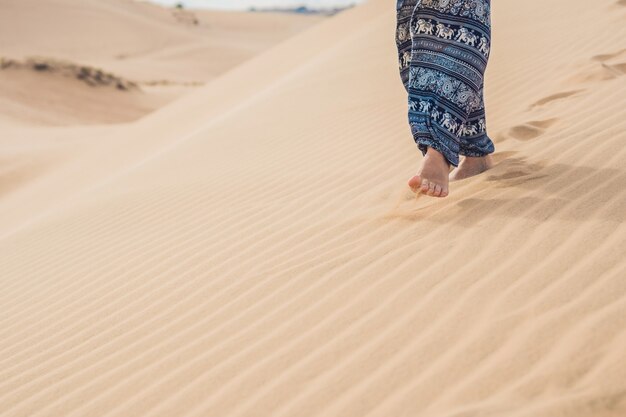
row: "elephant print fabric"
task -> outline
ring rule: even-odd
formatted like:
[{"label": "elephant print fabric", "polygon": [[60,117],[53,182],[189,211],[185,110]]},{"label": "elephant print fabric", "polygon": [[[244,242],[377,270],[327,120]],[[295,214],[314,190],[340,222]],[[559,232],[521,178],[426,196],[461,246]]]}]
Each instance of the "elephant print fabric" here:
[{"label": "elephant print fabric", "polygon": [[411,132],[419,150],[425,155],[428,146],[440,151],[451,165],[459,166],[459,155],[472,156],[484,156],[494,151],[494,144],[487,134],[483,94],[484,76],[490,52],[491,41],[490,0],[397,0],[397,13],[396,42],[398,50],[400,77],[408,94],[408,119]]}]

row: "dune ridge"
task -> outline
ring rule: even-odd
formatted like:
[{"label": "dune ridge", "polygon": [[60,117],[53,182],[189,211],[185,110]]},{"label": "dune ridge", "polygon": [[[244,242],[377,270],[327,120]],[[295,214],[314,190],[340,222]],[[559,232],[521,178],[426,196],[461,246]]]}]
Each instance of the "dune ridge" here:
[{"label": "dune ridge", "polygon": [[[405,97],[397,72],[393,42],[394,10],[384,1],[372,0],[319,23],[218,77],[211,82],[130,125],[96,131],[107,139],[94,146],[57,146],[61,163],[0,198],[0,412],[8,416],[382,416],[545,416],[616,417],[626,415],[626,234],[624,228],[626,197],[624,81],[626,9],[614,0],[493,3],[494,43],[486,80],[487,126],[496,143],[496,167],[478,176],[452,183],[450,196],[442,200],[412,195],[405,182],[417,167],[418,154],[405,121]],[[572,41],[571,27],[577,27],[576,43]]]},{"label": "dune ridge", "polygon": [[[41,125],[67,126],[132,122],[212,79],[252,57],[323,19],[319,16],[179,10],[130,0],[83,1],[79,0],[3,0],[0,18],[0,59],[3,63],[0,73],[0,123],[22,126]],[[134,94],[113,94],[107,90],[86,89],[82,83],[71,83],[67,78],[49,76],[60,73],[77,75],[79,80],[91,81],[88,85],[102,85],[107,79],[125,88],[141,86]],[[19,71],[39,67],[39,73]],[[44,77],[43,66],[48,70]]]}]

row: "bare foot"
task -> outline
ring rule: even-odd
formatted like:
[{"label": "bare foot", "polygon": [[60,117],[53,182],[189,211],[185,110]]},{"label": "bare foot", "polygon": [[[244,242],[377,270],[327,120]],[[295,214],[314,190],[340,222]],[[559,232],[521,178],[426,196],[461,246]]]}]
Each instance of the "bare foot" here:
[{"label": "bare foot", "polygon": [[490,154],[480,157],[476,157],[464,156],[461,160],[458,167],[452,170],[450,174],[450,181],[460,180],[466,178],[479,174],[489,169],[493,166],[493,161]]},{"label": "bare foot", "polygon": [[429,196],[444,197],[448,195],[448,178],[450,170],[450,164],[440,152],[428,146],[427,151],[422,160],[422,164],[416,175],[411,178],[408,182],[409,187],[415,192],[420,192]]}]

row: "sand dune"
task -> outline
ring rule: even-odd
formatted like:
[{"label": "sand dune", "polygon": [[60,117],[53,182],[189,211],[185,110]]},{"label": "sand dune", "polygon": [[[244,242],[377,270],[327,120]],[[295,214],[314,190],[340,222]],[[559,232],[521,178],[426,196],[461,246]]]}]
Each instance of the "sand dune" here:
[{"label": "sand dune", "polygon": [[98,123],[115,123],[132,121],[161,106],[167,102],[167,98],[152,94],[145,94],[136,83],[95,68],[47,58],[30,58],[24,61],[6,60],[1,63],[0,80],[0,105],[3,111],[3,118],[26,125],[40,124],[47,125],[68,125]]},{"label": "sand dune", "polygon": [[39,62],[64,63],[68,66],[83,67],[113,75],[139,87],[133,94],[123,94],[105,89],[87,89],[83,84],[30,71],[16,71],[16,66],[0,66],[0,111],[3,123],[63,125],[106,123],[121,123],[133,121],[198,86],[212,79],[298,32],[322,20],[322,16],[306,16],[275,13],[214,12],[167,9],[130,0],[83,1],[79,0],[2,0],[0,18],[0,58],[4,62],[24,63],[36,58]]},{"label": "sand dune", "polygon": [[[110,0],[92,1],[68,0],[2,0],[3,12],[0,16],[0,48],[4,57],[18,59],[33,55],[63,59],[106,69],[123,77],[143,81],[165,79],[173,81],[207,81],[280,41],[324,19],[318,16],[304,16],[273,13],[243,13],[208,11],[178,11],[131,0]],[[199,24],[190,26],[188,19],[180,18],[181,13],[193,14]]]},{"label": "sand dune", "polygon": [[[405,120],[405,97],[396,66],[393,39],[395,12],[384,0],[370,0],[307,29],[132,124],[93,128],[95,141],[85,139],[88,128],[40,128],[21,145],[3,143],[3,163],[24,173],[22,181],[1,173],[0,204],[0,412],[7,416],[430,416],[571,416],[616,417],[626,415],[626,229],[625,107],[626,7],[615,0],[494,2],[493,48],[486,81],[488,128],[496,143],[496,167],[478,176],[452,183],[449,198],[415,197],[405,184],[420,160]],[[36,176],[23,155],[39,155],[42,168]],[[9,130],[19,140],[24,130]]]}]

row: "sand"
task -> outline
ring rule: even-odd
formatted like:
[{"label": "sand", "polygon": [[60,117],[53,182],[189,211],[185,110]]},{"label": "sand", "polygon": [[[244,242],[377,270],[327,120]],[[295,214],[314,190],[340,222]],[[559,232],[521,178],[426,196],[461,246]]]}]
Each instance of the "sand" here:
[{"label": "sand", "polygon": [[[62,125],[124,123],[134,121],[216,77],[287,38],[324,19],[320,16],[308,16],[280,13],[242,13],[169,9],[130,0],[84,1],[80,0],[2,0],[0,18],[0,113],[5,122],[22,125]],[[125,85],[134,84],[137,88],[119,91],[115,84],[105,84],[93,77],[81,77],[84,72],[93,75],[104,73],[113,77]],[[45,69],[33,70],[31,60],[46,65]],[[96,83],[87,84],[90,79]]]},{"label": "sand", "polygon": [[493,3],[493,48],[486,79],[487,125],[496,146],[494,169],[452,184],[445,199],[413,195],[405,183],[416,171],[420,157],[406,123],[406,96],[398,75],[394,39],[395,10],[384,0],[373,0],[324,20],[258,54],[132,123],[25,127],[6,122],[0,140],[0,408],[1,416],[293,416],[616,417],[626,415],[626,167],[626,106],[626,8],[623,1],[535,0]]}]

